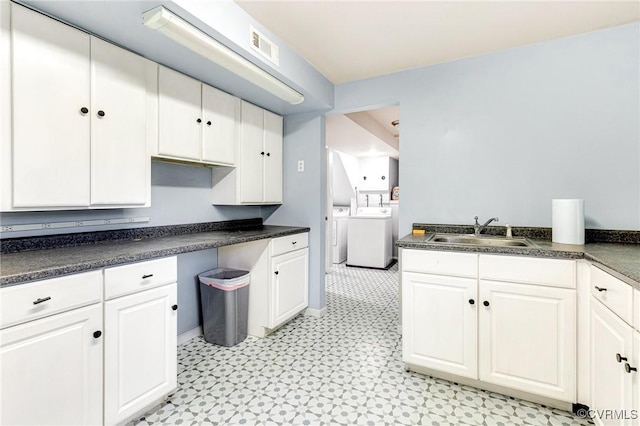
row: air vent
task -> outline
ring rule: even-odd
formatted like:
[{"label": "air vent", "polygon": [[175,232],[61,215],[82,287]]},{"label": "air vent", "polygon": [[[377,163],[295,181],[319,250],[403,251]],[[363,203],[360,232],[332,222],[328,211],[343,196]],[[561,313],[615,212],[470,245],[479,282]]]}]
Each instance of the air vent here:
[{"label": "air vent", "polygon": [[279,66],[279,47],[252,26],[250,26],[250,38],[251,47],[271,62],[278,66]]}]

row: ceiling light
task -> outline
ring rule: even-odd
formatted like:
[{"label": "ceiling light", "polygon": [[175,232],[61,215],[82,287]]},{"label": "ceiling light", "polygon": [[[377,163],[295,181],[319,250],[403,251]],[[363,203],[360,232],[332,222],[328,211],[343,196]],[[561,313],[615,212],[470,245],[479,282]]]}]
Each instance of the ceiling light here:
[{"label": "ceiling light", "polygon": [[299,104],[304,101],[304,96],[284,83],[211,37],[161,6],[159,6],[142,14],[143,23],[148,27],[159,31],[170,38],[211,61],[260,87],[292,105]]}]

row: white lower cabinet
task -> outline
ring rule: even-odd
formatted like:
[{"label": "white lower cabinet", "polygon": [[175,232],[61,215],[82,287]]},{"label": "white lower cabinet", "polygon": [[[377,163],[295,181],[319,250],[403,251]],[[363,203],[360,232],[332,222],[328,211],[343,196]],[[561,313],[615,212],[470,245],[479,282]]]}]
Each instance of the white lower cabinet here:
[{"label": "white lower cabinet", "polygon": [[479,333],[479,380],[542,395],[569,402],[575,402],[576,392],[576,292],[572,290],[542,286],[480,280]]},{"label": "white lower cabinet", "polygon": [[403,289],[403,362],[431,368],[466,377],[477,378],[477,308],[476,304],[477,284],[476,279],[444,276],[405,272],[402,277]]},{"label": "white lower cabinet", "polygon": [[592,265],[591,270],[591,289],[589,330],[590,364],[589,375],[590,407],[596,415],[595,423],[607,425],[637,425],[640,421],[640,378],[637,370],[640,366],[640,332],[634,329],[633,287]]},{"label": "white lower cabinet", "polygon": [[[576,402],[576,313],[575,262],[568,260],[546,264],[547,259],[481,255],[465,253],[444,253],[402,249],[402,305],[403,361],[408,364],[476,380],[478,385],[485,383],[567,402]],[[557,270],[558,274],[549,275],[549,269]],[[513,258],[518,267],[509,267]],[[543,268],[540,274],[535,273],[536,268]]]},{"label": "white lower cabinet", "polygon": [[176,258],[171,257],[18,285],[0,289],[0,425],[109,425],[123,423],[175,390],[177,378],[177,280]]},{"label": "white lower cabinet", "polygon": [[218,248],[218,266],[251,271],[249,291],[248,334],[258,337],[263,337],[301,312],[308,306],[308,286],[309,282],[308,267],[308,233],[302,233],[268,240],[262,240],[222,247]]},{"label": "white lower cabinet", "polygon": [[308,306],[308,291],[307,287],[308,279],[308,249],[305,248],[281,255],[273,257],[271,261],[271,268],[273,272],[271,279],[271,297],[270,304],[271,306],[268,327],[273,328],[281,324],[304,309]]},{"label": "white lower cabinet", "polygon": [[131,417],[176,389],[177,381],[177,278],[176,257],[110,268],[105,270],[105,293],[108,299],[105,303],[105,366],[105,392],[104,423],[108,425],[117,424]]},{"label": "white lower cabinet", "polygon": [[[102,423],[103,348],[102,305],[99,298],[101,287],[100,276],[96,272],[0,289],[0,298],[3,302],[3,312],[0,335],[0,425],[38,425],[53,424],[76,425],[97,425]],[[82,281],[86,291],[75,295],[77,281]]]}]

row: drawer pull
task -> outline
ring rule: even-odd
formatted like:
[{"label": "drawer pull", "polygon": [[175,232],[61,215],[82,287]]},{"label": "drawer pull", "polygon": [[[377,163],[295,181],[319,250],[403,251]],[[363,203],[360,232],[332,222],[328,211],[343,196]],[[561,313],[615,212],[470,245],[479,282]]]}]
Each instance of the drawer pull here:
[{"label": "drawer pull", "polygon": [[623,361],[627,361],[629,359],[626,357],[621,356],[621,354],[617,353],[616,353],[616,360],[619,364],[620,363]]},{"label": "drawer pull", "polygon": [[153,277],[153,274],[146,274],[142,276],[142,279],[145,279]]},{"label": "drawer pull", "polygon": [[93,332],[93,337],[96,338],[96,339],[101,337],[102,336],[102,332],[100,330]]},{"label": "drawer pull", "polygon": [[607,288],[597,287],[599,286],[594,286],[596,290],[598,290],[600,292],[607,291]]},{"label": "drawer pull", "polygon": [[627,373],[631,373],[633,371],[637,371],[637,368],[633,367],[631,367],[629,363],[625,363],[625,370]]},{"label": "drawer pull", "polygon": [[171,309],[174,311],[177,311],[178,310],[178,306],[179,305],[176,304],[172,305]]},{"label": "drawer pull", "polygon": [[293,245],[297,244],[297,241],[293,241],[292,243]]},{"label": "drawer pull", "polygon": [[51,300],[51,298],[49,295],[48,297],[36,299],[33,303],[35,305],[37,305],[44,302]]}]

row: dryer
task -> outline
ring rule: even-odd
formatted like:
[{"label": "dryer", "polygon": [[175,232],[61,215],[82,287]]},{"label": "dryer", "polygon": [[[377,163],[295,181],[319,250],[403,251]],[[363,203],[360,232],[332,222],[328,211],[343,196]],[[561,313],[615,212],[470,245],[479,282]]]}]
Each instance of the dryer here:
[{"label": "dryer", "polygon": [[347,258],[347,236],[348,220],[350,213],[350,207],[339,207],[333,206],[333,248],[332,252],[333,262],[335,264],[344,262]]}]

